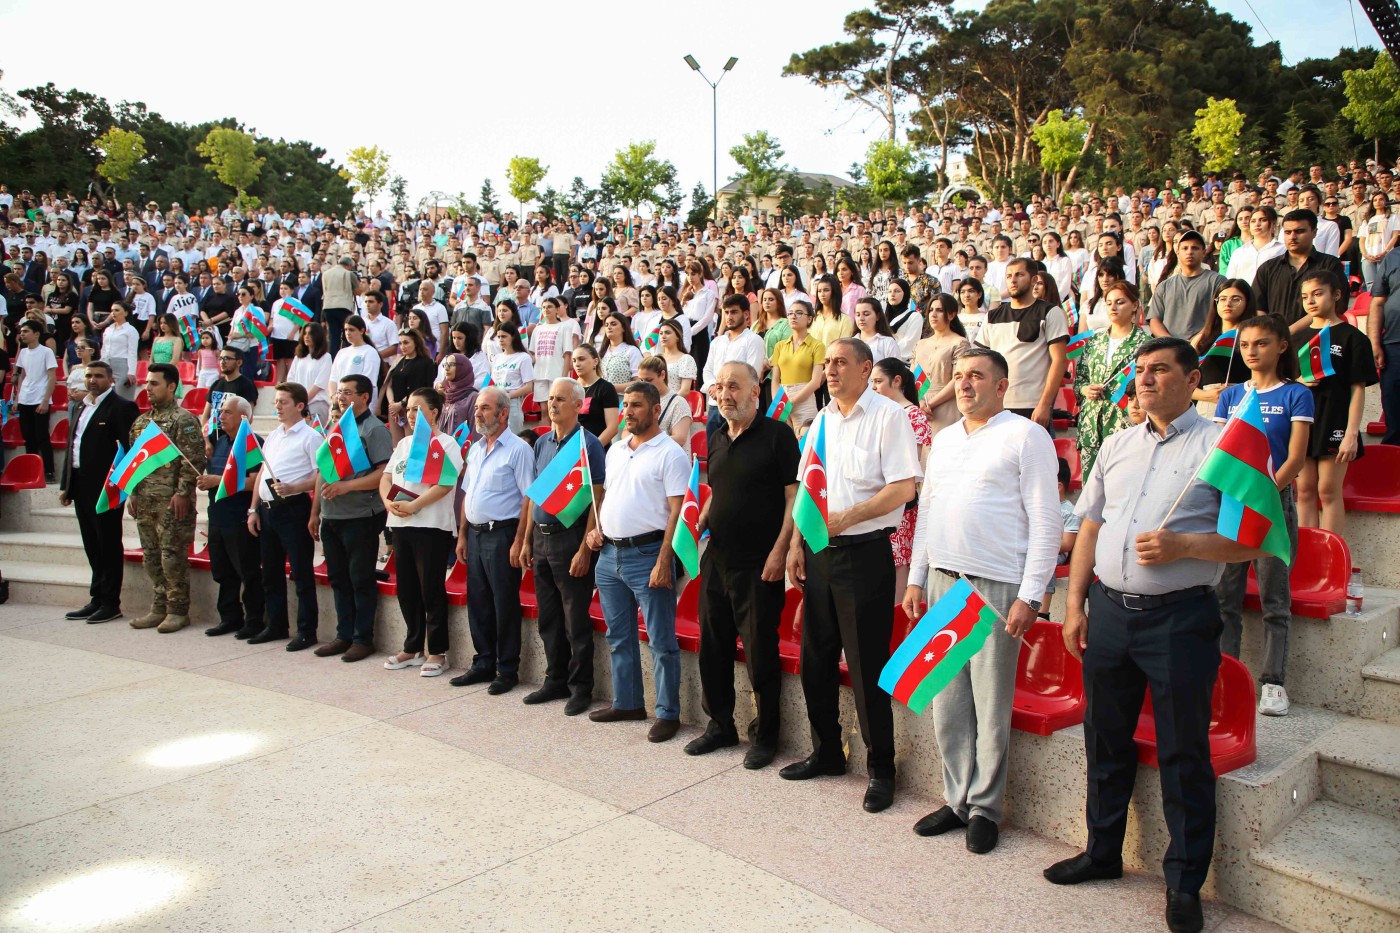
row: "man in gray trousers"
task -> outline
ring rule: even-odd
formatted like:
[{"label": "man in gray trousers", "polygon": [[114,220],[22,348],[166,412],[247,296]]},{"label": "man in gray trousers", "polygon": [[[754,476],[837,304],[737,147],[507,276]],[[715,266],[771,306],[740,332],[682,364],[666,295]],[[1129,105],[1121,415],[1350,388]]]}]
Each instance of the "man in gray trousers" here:
[{"label": "man in gray trousers", "polygon": [[974,346],[956,356],[952,381],[962,420],[940,431],[931,444],[928,462],[940,465],[925,474],[913,544],[909,581],[902,605],[911,619],[919,618],[925,598],[932,605],[961,578],[1001,617],[983,646],[932,702],[935,733],[943,761],[945,806],[917,822],[915,832],[929,837],[965,827],[967,849],[981,855],[997,845],[1007,777],[1013,693],[1022,635],[1033,625],[1054,571],[1062,529],[1057,487],[1058,461],[1051,436],[1037,423],[1003,409],[1009,374],[1006,360],[996,351]]}]

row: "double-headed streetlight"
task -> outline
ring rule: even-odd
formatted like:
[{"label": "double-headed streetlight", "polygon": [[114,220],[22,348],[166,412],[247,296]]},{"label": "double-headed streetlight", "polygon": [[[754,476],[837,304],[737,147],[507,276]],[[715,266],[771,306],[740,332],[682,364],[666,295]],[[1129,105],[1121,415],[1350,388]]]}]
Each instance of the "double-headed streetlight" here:
[{"label": "double-headed streetlight", "polygon": [[721,74],[717,80],[711,81],[703,72],[700,65],[693,55],[688,54],[683,58],[690,68],[701,76],[712,88],[713,166],[712,190],[714,202],[713,219],[718,223],[718,204],[719,206],[717,175],[717,87],[724,77],[737,63],[737,58],[732,56],[725,63]]}]

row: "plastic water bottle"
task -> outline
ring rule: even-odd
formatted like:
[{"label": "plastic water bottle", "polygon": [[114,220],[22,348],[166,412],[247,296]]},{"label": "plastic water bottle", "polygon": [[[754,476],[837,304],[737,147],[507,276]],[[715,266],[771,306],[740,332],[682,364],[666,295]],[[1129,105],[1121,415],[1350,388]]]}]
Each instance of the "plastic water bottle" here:
[{"label": "plastic water bottle", "polygon": [[1347,614],[1354,616],[1360,615],[1363,609],[1364,595],[1364,587],[1360,568],[1353,568],[1349,580],[1346,591]]}]

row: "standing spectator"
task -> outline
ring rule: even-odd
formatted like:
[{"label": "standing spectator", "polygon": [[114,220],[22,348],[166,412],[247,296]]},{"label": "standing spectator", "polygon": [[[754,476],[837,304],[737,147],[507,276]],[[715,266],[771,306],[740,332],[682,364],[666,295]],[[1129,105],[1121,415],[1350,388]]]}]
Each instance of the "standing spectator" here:
[{"label": "standing spectator", "polygon": [[129,400],[134,400],[138,391],[136,372],[140,335],[134,327],[127,322],[129,308],[122,300],[112,304],[102,339],[102,358],[108,361],[113,367],[116,391]]},{"label": "standing spectator", "polygon": [[581,338],[578,322],[571,318],[562,317],[561,301],[557,298],[545,298],[542,304],[543,321],[535,326],[531,335],[531,349],[533,353],[534,382],[533,395],[536,402],[542,403],[546,401],[555,380],[567,375],[571,367],[570,357]]},{"label": "standing spectator", "polygon": [[326,386],[327,397],[332,398],[337,394],[340,381],[347,376],[358,374],[365,376],[372,385],[371,410],[377,405],[379,376],[381,368],[381,359],[375,348],[368,343],[366,338],[367,324],[361,316],[353,314],[346,318],[342,327],[344,342],[338,352],[333,352],[333,360],[329,379]]},{"label": "standing spectator", "polygon": [[[396,446],[408,431],[408,400],[417,389],[432,387],[437,368],[427,350],[421,333],[415,330],[403,330],[397,337],[399,356],[385,379],[384,390],[387,405],[388,425],[393,442]],[[441,403],[437,406],[440,413]]]},{"label": "standing spectator", "polygon": [[226,347],[219,351],[220,376],[209,385],[206,406],[200,418],[207,434],[213,434],[209,427],[211,421],[218,418],[226,395],[233,395],[243,398],[248,401],[250,405],[255,406],[258,395],[257,385],[241,371],[243,359],[242,354],[236,349]]},{"label": "standing spectator", "polygon": [[285,381],[302,385],[308,396],[308,412],[320,418],[323,424],[329,424],[329,400],[327,389],[330,381],[333,359],[328,349],[328,343],[324,326],[314,321],[303,326],[297,341],[296,350]]},{"label": "standing spectator", "polygon": [[1300,288],[1304,276],[1316,270],[1328,271],[1334,275],[1339,288],[1345,279],[1339,259],[1314,249],[1313,243],[1317,225],[1316,214],[1302,209],[1288,212],[1282,219],[1282,236],[1285,253],[1260,264],[1252,284],[1256,304],[1261,314],[1279,313],[1295,336],[1308,329],[1310,319],[1303,307]]},{"label": "standing spectator", "polygon": [[511,322],[497,325],[495,340],[500,351],[492,363],[491,372],[492,382],[505,393],[509,401],[509,429],[512,434],[519,433],[524,427],[523,399],[534,394],[535,374],[531,355],[526,350],[517,326]]},{"label": "standing spectator", "polygon": [[701,388],[709,401],[706,429],[708,441],[726,423],[716,404],[719,389],[716,382],[719,369],[728,362],[745,362],[757,372],[763,371],[767,357],[764,339],[749,329],[750,302],[748,298],[740,293],[724,298],[721,325],[722,332],[714,339],[704,366]]},{"label": "standing spectator", "polygon": [[53,456],[48,427],[50,407],[57,378],[57,361],[52,350],[42,344],[43,328],[39,323],[29,320],[21,322],[18,329],[20,349],[15,362],[13,397],[19,412],[20,426],[27,453],[38,454],[43,462],[44,474],[47,482],[55,481]]},{"label": "standing spectator", "polygon": [[1080,408],[1076,424],[1076,443],[1079,449],[1083,475],[1089,474],[1104,440],[1129,425],[1128,414],[1111,400],[1118,376],[1131,362],[1138,347],[1150,339],[1150,334],[1137,324],[1140,307],[1136,286],[1126,281],[1118,281],[1109,286],[1103,295],[1109,318],[1109,326],[1094,333],[1076,367],[1074,386]]},{"label": "standing spectator", "polygon": [[1380,269],[1386,258],[1400,243],[1400,215],[1391,210],[1388,195],[1382,190],[1372,195],[1364,212],[1360,231],[1363,275],[1365,286],[1374,296],[1376,283],[1380,277]]},{"label": "standing spectator", "polygon": [[196,480],[197,488],[209,491],[209,503],[206,510],[210,571],[218,587],[217,604],[219,624],[204,631],[207,636],[220,636],[233,633],[242,641],[264,630],[264,597],[259,542],[248,530],[246,518],[252,502],[251,485],[220,500],[215,499],[228,459],[233,454],[233,442],[244,419],[251,421],[253,409],[247,399],[230,394],[225,396],[217,413],[219,428],[206,469]]},{"label": "standing spectator", "polygon": [[1068,322],[1063,308],[1032,297],[1032,260],[1016,258],[1008,261],[1005,269],[1007,300],[990,310],[974,342],[1000,353],[1010,365],[1010,384],[1003,402],[1009,410],[1035,421],[1048,431],[1052,430],[1052,409],[1062,384],[1067,362]]},{"label": "standing spectator", "polygon": [[1173,336],[1190,339],[1200,332],[1212,310],[1213,298],[1224,277],[1204,265],[1206,250],[1204,238],[1195,230],[1187,230],[1176,239],[1175,250],[1178,265],[1176,272],[1155,285],[1148,314],[1148,324],[1154,336]]},{"label": "standing spectator", "polygon": [[930,388],[922,403],[923,410],[928,417],[929,429],[932,435],[960,418],[951,381],[954,360],[957,353],[969,344],[965,328],[959,318],[957,300],[948,292],[933,295],[926,313],[930,334],[917,343],[914,354],[914,362],[928,378]]},{"label": "standing spectator", "polygon": [[[869,386],[877,393],[901,406],[909,421],[917,444],[920,469],[925,468],[928,451],[934,437],[926,415],[919,405],[913,375],[907,365],[897,358],[887,357],[876,361]],[[907,587],[912,548],[918,513],[918,496],[905,503],[899,523],[890,538],[895,567],[895,584],[893,597],[896,604],[902,600]]]},{"label": "standing spectator", "polygon": [[607,448],[620,431],[619,392],[612,383],[601,377],[599,353],[591,344],[581,343],[575,350],[572,357],[574,370],[585,392],[585,399],[580,411],[580,421]]},{"label": "standing spectator", "polygon": [[1400,249],[1391,249],[1374,273],[1367,327],[1375,364],[1380,374],[1381,395],[1386,431],[1381,442],[1390,445],[1400,445]]},{"label": "standing spectator", "polygon": [[338,263],[320,275],[322,313],[327,326],[332,356],[338,354],[343,344],[345,324],[356,308],[356,294],[358,278],[354,271],[355,261],[351,256],[343,256]]}]

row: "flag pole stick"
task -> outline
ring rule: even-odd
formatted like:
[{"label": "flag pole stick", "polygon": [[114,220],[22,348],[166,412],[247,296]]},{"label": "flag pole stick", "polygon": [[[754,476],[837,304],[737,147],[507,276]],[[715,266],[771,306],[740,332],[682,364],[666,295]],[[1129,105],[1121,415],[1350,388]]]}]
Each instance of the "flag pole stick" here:
[{"label": "flag pole stick", "polygon": [[[596,529],[602,534],[601,523],[596,501],[596,497],[590,489],[590,506],[592,511]],[[580,436],[580,445],[584,462],[588,465],[588,471],[590,486],[592,483],[591,464],[588,459],[587,445]]]},{"label": "flag pole stick", "polygon": [[[1211,449],[1201,461],[1164,517],[1161,523],[1156,530],[1162,530],[1192,485],[1196,482],[1200,472],[1203,468],[1207,458],[1211,452],[1219,447],[1220,439],[1223,435],[1223,432],[1218,436]],[[1236,414],[1231,416],[1231,420],[1238,416],[1239,407],[1237,407]]]}]

